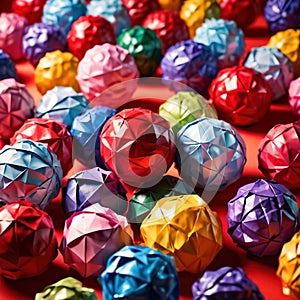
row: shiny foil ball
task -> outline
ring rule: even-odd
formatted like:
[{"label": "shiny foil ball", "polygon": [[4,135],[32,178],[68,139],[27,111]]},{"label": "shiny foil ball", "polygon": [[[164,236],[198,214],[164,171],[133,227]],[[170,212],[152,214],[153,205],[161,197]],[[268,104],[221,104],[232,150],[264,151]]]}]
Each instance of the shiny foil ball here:
[{"label": "shiny foil ball", "polygon": [[272,91],[273,97],[273,101],[275,101],[286,95],[290,84],[294,76],[293,67],[291,61],[278,49],[264,46],[257,48],[252,48],[245,59],[243,65],[249,68],[251,68],[263,75],[265,79],[269,84]]},{"label": "shiny foil ball", "polygon": [[247,184],[241,187],[238,191],[235,197],[228,202],[227,223],[228,221],[228,233],[236,244],[243,249],[254,255],[259,256],[278,255],[284,243],[290,240],[294,234],[299,230],[300,224],[299,210],[295,196],[284,186],[276,182],[263,179],[259,179],[253,183]]},{"label": "shiny foil ball", "polygon": [[118,45],[127,50],[134,58],[139,71],[141,77],[153,75],[160,63],[162,57],[161,40],[153,30],[146,28],[142,26],[136,26],[128,29],[118,36],[117,41]]},{"label": "shiny foil ball", "polygon": [[260,142],[258,157],[258,166],[262,173],[268,178],[276,181],[291,189],[299,189],[300,185],[300,172],[299,168],[300,158],[300,121],[287,124],[279,124],[274,126]]},{"label": "shiny foil ball", "polygon": [[174,45],[178,42],[190,39],[189,38],[189,34],[188,29],[186,24],[180,17],[178,12],[161,10],[157,11],[151,13],[146,16],[142,23],[143,26],[150,29],[154,31],[161,40],[162,44],[162,50],[164,54],[167,50],[167,49]]},{"label": "shiny foil ball", "polygon": [[288,96],[289,94],[288,100],[291,107],[294,113],[297,115],[298,119],[300,119],[300,77],[291,82],[288,91]]},{"label": "shiny foil ball", "polygon": [[174,161],[176,148],[174,135],[170,128],[169,123],[159,115],[149,110],[141,108],[135,108],[131,109],[125,109],[118,113],[107,121],[102,130],[100,137],[100,154],[107,167],[119,177],[127,184],[137,188],[142,187],[149,187],[159,182],[164,174],[170,167]]},{"label": "shiny foil ball", "polygon": [[8,54],[1,49],[0,50],[0,80],[11,78],[17,79],[17,77],[15,65],[13,61],[11,59]]},{"label": "shiny foil ball", "polygon": [[[106,43],[106,44],[94,46],[92,49],[88,50],[83,58],[79,63],[76,77],[80,86],[81,91],[87,99],[91,101],[95,99],[95,97],[99,96],[106,90],[116,84],[135,79],[139,77],[139,73],[134,59],[127,50],[124,49],[119,46]],[[135,91],[135,85],[128,84],[125,88],[117,89],[111,98],[122,99],[129,99]]]},{"label": "shiny foil ball", "polygon": [[0,263],[1,265],[0,274],[4,277],[15,280],[21,278],[33,277],[45,272],[57,255],[57,248],[58,248],[55,230],[51,217],[46,213],[28,201],[24,201],[16,203],[8,203],[0,208]]},{"label": "shiny foil ball", "polygon": [[162,9],[168,11],[175,11],[179,12],[183,1],[181,0],[158,0],[158,2]]},{"label": "shiny foil ball", "polygon": [[217,76],[212,82],[209,92],[214,105],[218,112],[220,118],[237,126],[249,126],[262,121],[269,110],[273,96],[270,86],[262,74],[252,69],[242,66],[223,69],[219,72]]},{"label": "shiny foil ball", "polygon": [[63,176],[67,175],[73,164],[72,161],[72,148],[73,140],[71,135],[66,126],[55,119],[33,118],[31,119],[27,119],[20,129],[16,131],[11,139],[11,145],[12,145],[21,140],[26,139],[42,143],[50,150],[56,155],[60,162],[63,172]]},{"label": "shiny foil ball", "polygon": [[72,87],[74,90],[79,91],[79,86],[76,77],[77,70],[78,64],[78,59],[72,54],[68,52],[63,52],[59,50],[55,50],[57,51],[47,52],[43,58],[41,58],[36,68],[34,73],[34,77],[37,88],[41,94],[45,94],[49,90],[57,86],[65,86]]},{"label": "shiny foil ball", "polygon": [[0,124],[1,122],[0,131],[0,138],[4,140],[8,140],[13,136],[14,132],[20,128],[27,118],[33,117],[34,109],[34,101],[32,97],[29,93],[25,85],[17,82],[16,80],[11,78],[12,79],[5,79],[0,81]]},{"label": "shiny foil ball", "polygon": [[104,269],[108,259],[111,255],[125,246],[133,244],[132,236],[132,232],[125,217],[118,215],[108,208],[103,207],[99,204],[95,204],[71,215],[65,222],[62,241],[60,245],[60,251],[66,264],[71,268],[75,270],[83,277],[98,276]]},{"label": "shiny foil ball", "polygon": [[216,191],[224,189],[241,177],[246,160],[246,146],[244,141],[236,129],[233,128],[230,124],[220,120],[209,118],[200,118],[184,126],[177,134],[177,148],[178,152],[176,158],[176,164],[183,179],[192,186],[209,191]]},{"label": "shiny foil ball", "polygon": [[82,16],[72,24],[71,30],[69,31],[67,39],[68,43],[68,49],[80,60],[85,56],[86,51],[92,48],[96,45],[101,45],[105,43],[116,44],[116,38],[115,34],[114,29],[111,23],[103,17],[97,16],[88,15],[86,16]]},{"label": "shiny foil ball", "polygon": [[66,49],[66,40],[64,35],[61,29],[55,24],[36,23],[32,25],[25,28],[23,39],[23,51],[26,58],[35,68],[38,64],[40,59],[44,57],[47,52],[51,52],[56,50],[65,51]]},{"label": "shiny foil ball", "polygon": [[17,14],[13,13],[0,13],[0,48],[8,54],[14,61],[22,59],[23,57],[22,40],[25,28],[28,24],[26,18]]}]

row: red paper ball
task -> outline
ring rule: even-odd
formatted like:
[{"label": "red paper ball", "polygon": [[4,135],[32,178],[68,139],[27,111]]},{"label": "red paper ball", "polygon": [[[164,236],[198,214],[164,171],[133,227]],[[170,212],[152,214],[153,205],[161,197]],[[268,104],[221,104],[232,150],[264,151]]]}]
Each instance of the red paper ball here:
[{"label": "red paper ball", "polygon": [[269,85],[264,78],[263,75],[253,70],[243,66],[235,67],[223,69],[212,82],[209,93],[218,112],[220,118],[234,125],[241,126],[246,126],[254,124],[262,120],[270,108],[272,97],[272,92]]},{"label": "red paper ball", "polygon": [[134,187],[148,187],[152,186],[160,181],[167,170],[173,163],[176,149],[173,132],[170,129],[169,123],[159,115],[149,110],[140,108],[125,109],[114,116],[107,121],[102,130],[100,137],[100,154],[107,167],[121,178],[122,181]]},{"label": "red paper ball", "polygon": [[85,55],[86,51],[90,49],[96,45],[101,45],[105,43],[116,44],[116,38],[115,34],[114,29],[111,23],[101,16],[96,16],[89,15],[81,17],[73,23],[71,29],[68,34],[67,41],[68,39],[68,48],[77,58],[81,60]]},{"label": "red paper ball", "polygon": [[294,189],[300,188],[300,121],[283,125],[279,124],[273,127],[261,141],[259,149],[258,160],[259,168],[264,175],[268,178],[286,186],[287,188]]},{"label": "red paper ball", "polygon": [[23,139],[28,139],[36,142],[40,142],[44,144],[48,149],[55,153],[60,161],[63,171],[63,173],[65,176],[72,167],[72,148],[73,140],[71,135],[67,128],[67,126],[53,119],[36,118],[32,118],[25,121],[22,127],[17,131],[16,131],[11,140],[11,145]]},{"label": "red paper ball", "polygon": [[46,213],[31,203],[26,201],[7,204],[0,208],[0,272],[5,278],[15,279],[35,276],[41,274],[47,269],[49,265],[57,255],[57,250],[58,246],[54,226],[51,217]]},{"label": "red paper ball", "polygon": [[189,38],[189,34],[188,29],[186,24],[180,17],[178,12],[170,11],[157,11],[148,15],[144,21],[142,25],[154,31],[160,38],[162,42],[162,47],[163,53],[170,47],[178,42],[190,39]]}]

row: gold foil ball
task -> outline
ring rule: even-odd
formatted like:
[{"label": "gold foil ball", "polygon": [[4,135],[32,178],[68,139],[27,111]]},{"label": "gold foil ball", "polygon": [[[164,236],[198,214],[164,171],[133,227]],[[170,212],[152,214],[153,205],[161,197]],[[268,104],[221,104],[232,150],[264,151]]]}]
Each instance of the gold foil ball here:
[{"label": "gold foil ball", "polygon": [[222,247],[222,224],[217,214],[211,210],[204,200],[197,195],[184,195],[182,196],[175,196],[163,198],[159,200],[148,216],[144,220],[141,226],[141,234],[145,245],[154,249],[159,250],[168,255],[172,255],[175,259],[178,271],[187,271],[195,273],[203,271],[211,262]]},{"label": "gold foil ball", "polygon": [[179,12],[181,7],[182,3],[184,0],[158,0],[158,2],[163,10],[175,11]]},{"label": "gold foil ball", "polygon": [[277,276],[281,278],[283,289],[283,293],[286,295],[290,295],[292,299],[296,300],[300,299],[300,232],[297,232],[289,242],[285,243],[282,249],[281,253],[279,257],[279,264],[277,272]]},{"label": "gold foil ball", "polygon": [[34,75],[35,75],[35,82],[38,89],[41,94],[45,94],[49,90],[57,86],[66,86],[71,87],[79,93],[79,86],[76,78],[78,63],[78,58],[72,54],[68,52],[62,52],[59,50],[54,51],[46,53],[44,57],[40,59],[39,63],[36,68]]}]

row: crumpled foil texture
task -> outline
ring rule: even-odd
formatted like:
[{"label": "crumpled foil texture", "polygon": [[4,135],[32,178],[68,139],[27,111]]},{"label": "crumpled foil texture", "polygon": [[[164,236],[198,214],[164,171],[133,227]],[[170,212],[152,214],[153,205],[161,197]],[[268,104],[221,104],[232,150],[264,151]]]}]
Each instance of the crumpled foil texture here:
[{"label": "crumpled foil texture", "polygon": [[43,9],[45,4],[47,0],[12,0],[11,7],[12,12],[13,12],[26,18],[29,24],[32,24],[40,22],[43,13]]},{"label": "crumpled foil texture", "polygon": [[288,91],[288,96],[289,94],[288,100],[291,107],[295,114],[297,115],[298,119],[300,119],[300,78],[297,78],[291,82]]},{"label": "crumpled foil texture", "polygon": [[1,49],[0,50],[0,80],[11,78],[17,79],[17,77],[15,65],[14,63],[6,52]]}]

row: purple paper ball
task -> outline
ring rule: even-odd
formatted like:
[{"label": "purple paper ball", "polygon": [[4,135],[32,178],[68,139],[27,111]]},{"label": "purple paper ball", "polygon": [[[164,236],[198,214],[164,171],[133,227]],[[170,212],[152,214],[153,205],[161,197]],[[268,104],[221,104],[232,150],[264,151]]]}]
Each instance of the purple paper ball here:
[{"label": "purple paper ball", "polygon": [[236,196],[228,202],[228,211],[227,215],[228,229],[229,234],[237,245],[252,254],[257,256],[276,255],[279,253],[284,243],[290,240],[299,229],[300,218],[299,217],[299,211],[295,196],[284,186],[273,181],[260,179],[255,182],[245,185],[239,189]]},{"label": "purple paper ball", "polygon": [[17,79],[17,77],[15,65],[13,61],[11,59],[8,54],[1,49],[0,50],[0,80],[11,78]]}]

